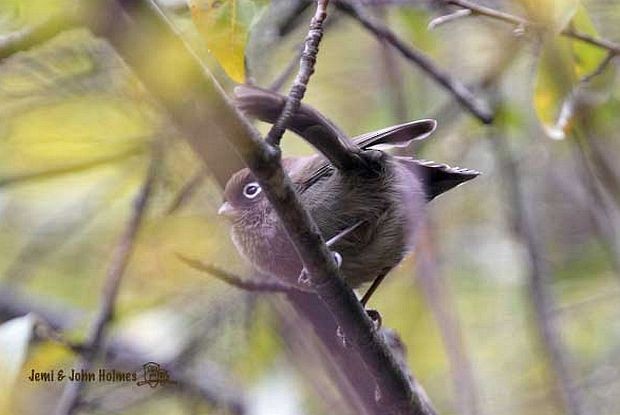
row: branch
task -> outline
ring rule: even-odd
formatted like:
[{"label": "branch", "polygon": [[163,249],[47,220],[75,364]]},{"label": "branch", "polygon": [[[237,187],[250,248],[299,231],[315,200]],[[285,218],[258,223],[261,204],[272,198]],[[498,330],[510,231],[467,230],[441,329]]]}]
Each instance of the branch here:
[{"label": "branch", "polygon": [[[108,269],[106,281],[103,289],[102,302],[85,345],[88,351],[83,355],[79,365],[79,369],[89,371],[97,354],[101,348],[107,327],[113,318],[114,307],[120,286],[121,280],[127,266],[133,250],[135,240],[147,208],[148,202],[153,189],[159,162],[159,143],[156,142],[146,178],[135,200],[133,212],[117,246]],[[72,382],[65,388],[56,412],[58,415],[71,414],[76,410],[79,404],[81,394],[85,384],[81,382]]]},{"label": "branch", "polygon": [[176,195],[166,210],[166,215],[171,215],[183,207],[193,196],[200,188],[207,177],[209,172],[202,165],[195,174],[187,181]]},{"label": "branch", "polygon": [[422,52],[405,43],[391,30],[387,26],[367,15],[360,6],[353,2],[338,0],[335,3],[339,9],[348,14],[359,22],[365,28],[369,31],[379,40],[384,41],[390,44],[396,49],[407,59],[415,64],[446,90],[455,97],[457,101],[473,115],[483,123],[488,124],[492,123],[494,115],[489,107],[485,104],[477,99],[469,89],[462,83],[452,78],[450,74],[437,66],[431,59]]},{"label": "branch", "polygon": [[[391,107],[394,119],[396,123],[407,122],[408,110],[406,95],[406,91],[401,72],[400,63],[397,59],[395,51],[391,48],[387,42],[381,41],[378,45],[378,51],[381,64],[381,70],[388,92]],[[380,21],[385,22],[386,18],[386,12],[385,8],[377,7],[374,11],[374,13]]]},{"label": "branch", "polygon": [[[33,312],[37,317],[38,321],[35,331],[35,341],[52,341],[63,345],[73,352],[86,357],[88,350],[82,345],[75,345],[62,337],[62,333],[80,327],[80,321],[86,313],[82,310],[63,308],[61,312],[58,307],[51,306],[40,299],[21,294],[2,286],[0,290],[0,323]],[[213,370],[206,370],[193,375],[177,369],[183,356],[183,352],[169,362],[163,362],[172,379],[177,382],[177,386],[191,394],[198,397],[213,407],[225,409],[236,415],[241,415],[246,413],[242,391],[237,388],[230,390],[224,387],[231,382],[223,375],[215,379]],[[110,338],[103,358],[106,364],[114,367],[118,366],[132,371],[144,365],[143,352],[136,350],[130,345],[117,338]],[[114,397],[108,389],[105,397]]]},{"label": "branch", "polygon": [[569,357],[565,346],[562,341],[553,313],[555,306],[553,295],[548,284],[548,268],[544,258],[544,249],[536,232],[537,227],[531,215],[530,210],[525,201],[517,163],[507,142],[500,132],[489,136],[499,165],[505,176],[506,186],[509,190],[507,195],[511,208],[511,218],[513,227],[517,232],[526,250],[529,263],[529,292],[535,313],[535,320],[542,344],[547,355],[556,383],[557,390],[564,410],[570,415],[583,415],[585,408],[580,391],[574,382],[569,363]]},{"label": "branch", "polygon": [[[483,16],[502,21],[516,26],[524,30],[539,27],[536,23],[530,21],[522,17],[513,15],[487,7],[465,0],[443,0],[445,3],[452,4],[471,11],[473,15]],[[579,31],[569,26],[561,31],[561,35],[584,42],[603,49],[607,50],[615,55],[620,54],[620,45],[606,39],[595,37]]]},{"label": "branch", "polygon": [[278,146],[288,123],[292,117],[297,111],[304,96],[310,78],[314,71],[319,45],[323,35],[323,24],[327,16],[327,7],[330,0],[317,0],[316,12],[311,21],[309,31],[305,41],[304,51],[301,56],[300,63],[300,68],[288,95],[285,105],[277,121],[271,128],[265,140],[269,144],[273,146]]},{"label": "branch", "polygon": [[177,257],[182,261],[191,267],[199,271],[207,273],[224,282],[241,289],[252,292],[262,292],[285,293],[293,291],[299,291],[299,289],[291,285],[283,283],[278,280],[268,281],[255,281],[251,279],[246,279],[215,266],[204,262],[186,257],[177,253]]},{"label": "branch", "polygon": [[442,0],[448,4],[452,4],[468,10],[474,15],[484,16],[505,22],[517,26],[527,27],[533,25],[529,21],[523,18],[487,7],[465,0]]},{"label": "branch", "polygon": [[561,32],[562,35],[578,40],[603,49],[607,49],[611,53],[615,55],[620,54],[620,45],[606,39],[600,38],[595,37],[579,31],[571,27],[568,27]]},{"label": "branch", "polygon": [[4,187],[19,185],[39,180],[51,178],[62,175],[79,173],[85,171],[123,161],[133,156],[141,154],[145,151],[143,146],[137,146],[122,153],[71,165],[67,165],[51,168],[44,170],[36,171],[10,176],[0,177],[0,190]]},{"label": "branch", "polygon": [[428,218],[418,231],[416,247],[416,277],[426,301],[439,328],[448,360],[453,382],[453,392],[455,400],[458,415],[474,415],[480,413],[480,398],[473,371],[473,366],[466,347],[456,304],[449,286],[441,272],[438,262],[436,249],[433,239],[434,234],[432,222]]}]

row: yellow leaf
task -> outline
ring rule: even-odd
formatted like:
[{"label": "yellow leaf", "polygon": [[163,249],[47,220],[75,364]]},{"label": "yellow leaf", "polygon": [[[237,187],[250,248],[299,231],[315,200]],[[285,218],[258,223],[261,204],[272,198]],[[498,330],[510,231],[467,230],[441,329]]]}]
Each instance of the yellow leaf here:
[{"label": "yellow leaf", "polygon": [[261,2],[253,0],[189,0],[193,20],[212,54],[230,77],[237,82],[244,82],[245,74],[245,52],[249,31],[253,20],[260,9]]},{"label": "yellow leaf", "polygon": [[[545,39],[542,50],[535,85],[533,101],[537,116],[548,136],[554,139],[563,139],[572,126],[574,117],[577,112],[584,90],[585,84],[579,81],[594,71],[607,54],[599,48],[556,34],[550,34]],[[584,7],[579,6],[573,14],[573,23],[577,30],[595,36],[596,32]]]},{"label": "yellow leaf", "polygon": [[529,19],[534,21],[544,28],[550,29],[552,32],[558,33],[565,28],[577,11],[579,4],[579,0],[520,0],[527,14]]}]

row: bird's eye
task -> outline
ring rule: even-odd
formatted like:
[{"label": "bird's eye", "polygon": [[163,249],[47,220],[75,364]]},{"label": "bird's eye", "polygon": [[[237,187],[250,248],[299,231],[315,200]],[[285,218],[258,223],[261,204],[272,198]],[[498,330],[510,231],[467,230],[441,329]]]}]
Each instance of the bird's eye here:
[{"label": "bird's eye", "polygon": [[255,198],[261,191],[262,190],[258,183],[254,182],[253,182],[246,184],[243,189],[243,194],[246,198],[251,199]]}]

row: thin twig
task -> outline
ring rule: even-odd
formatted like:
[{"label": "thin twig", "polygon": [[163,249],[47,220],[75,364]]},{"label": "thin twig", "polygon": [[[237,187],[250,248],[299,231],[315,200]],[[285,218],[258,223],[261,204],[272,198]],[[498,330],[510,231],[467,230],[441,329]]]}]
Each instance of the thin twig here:
[{"label": "thin twig", "polygon": [[[483,16],[502,21],[514,25],[523,30],[538,27],[535,23],[524,18],[500,11],[465,0],[442,0],[446,3],[455,5],[471,11],[475,15]],[[606,39],[595,37],[577,30],[570,26],[560,31],[561,35],[584,42],[603,49],[607,50],[615,55],[620,54],[620,45]]]},{"label": "thin twig", "polygon": [[531,26],[531,23],[527,20],[521,17],[516,16],[484,6],[465,0],[443,0],[445,3],[452,4],[471,11],[473,15],[477,15],[484,16],[509,23],[518,26]]},{"label": "thin twig", "polygon": [[208,172],[204,166],[201,166],[195,174],[189,179],[175,196],[166,211],[166,215],[171,215],[177,211],[190,201],[194,194],[199,190],[201,185],[207,177]]},{"label": "thin twig", "polygon": [[460,9],[455,12],[437,17],[430,21],[428,25],[428,30],[432,30],[436,28],[441,25],[451,22],[458,19],[472,15],[472,10],[468,9]]},{"label": "thin twig", "polygon": [[[293,74],[295,70],[298,66],[301,58],[305,49],[305,42],[294,47],[297,52],[295,55],[281,72],[272,82],[269,86],[268,89],[272,91],[277,92],[283,87],[286,82]],[[330,15],[330,18],[325,21],[323,25],[323,34],[330,27],[332,26],[339,20],[337,16]]]},{"label": "thin twig", "polygon": [[299,62],[303,55],[305,49],[305,45],[299,48],[296,54],[282,71],[273,81],[268,88],[270,91],[278,92],[292,75],[299,64]]},{"label": "thin twig", "polygon": [[448,72],[440,68],[427,56],[422,52],[407,44],[403,41],[388,27],[367,15],[361,7],[354,2],[339,0],[335,3],[339,9],[348,14],[355,19],[378,39],[386,42],[390,44],[395,48],[407,59],[415,64],[440,85],[453,95],[461,105],[482,122],[489,125],[493,120],[493,114],[489,107],[484,103],[476,98],[472,92],[463,84],[452,77]]},{"label": "thin twig", "polygon": [[24,184],[39,180],[42,180],[68,174],[73,174],[110,165],[114,163],[124,161],[133,156],[142,154],[145,150],[145,146],[137,146],[123,153],[71,165],[60,166],[38,171],[34,171],[5,177],[0,177],[0,188]]},{"label": "thin twig", "polygon": [[[400,123],[408,121],[407,117],[408,111],[406,93],[401,72],[400,63],[397,59],[396,53],[385,40],[378,43],[381,69],[380,73],[384,74],[385,81],[390,98],[390,102],[395,123]],[[377,18],[384,22],[386,18],[386,8],[378,7],[374,11]]]},{"label": "thin twig", "polygon": [[501,133],[490,132],[489,137],[493,145],[494,152],[503,173],[507,188],[512,224],[522,241],[527,253],[529,264],[529,293],[535,312],[537,328],[555,378],[557,391],[564,409],[570,415],[582,415],[585,408],[580,391],[574,381],[570,368],[568,352],[561,338],[553,313],[556,306],[549,284],[548,268],[544,258],[544,249],[536,231],[537,227],[533,220],[529,207],[525,201],[517,163],[507,142]]},{"label": "thin twig", "polygon": [[[103,288],[102,301],[89,335],[85,344],[88,352],[83,355],[78,365],[80,370],[89,371],[101,348],[107,328],[113,317],[115,303],[119,292],[120,284],[134,247],[134,243],[144,217],[155,182],[157,170],[160,162],[159,153],[159,143],[155,143],[152,157],[145,180],[134,202],[133,211],[128,223],[117,245],[107,272],[107,277]],[[85,384],[81,382],[71,382],[64,390],[56,411],[57,415],[72,415],[80,404],[81,395]]]},{"label": "thin twig", "polygon": [[606,39],[595,37],[579,31],[571,27],[568,27],[561,32],[562,35],[578,40],[603,49],[607,49],[607,50],[615,55],[620,54],[620,45]]},{"label": "thin twig", "polygon": [[[87,314],[84,310],[72,309],[64,309],[60,314],[56,308],[49,304],[49,299],[38,298],[24,295],[2,287],[0,291],[0,323],[33,312],[37,318],[37,324],[35,328],[35,341],[52,341],[64,346],[77,355],[86,356],[88,351],[84,346],[68,341],[62,333],[70,331],[80,327],[82,318]],[[199,398],[205,403],[214,407],[226,409],[232,414],[241,415],[247,412],[245,408],[244,391],[237,387],[233,389],[227,386],[230,382],[227,376],[219,376],[212,370],[206,370],[202,372],[198,376],[186,373],[182,368],[184,354],[182,352],[169,362],[160,362],[168,371],[171,379],[177,382],[177,387]],[[143,351],[136,349],[129,343],[118,337],[111,337],[102,359],[111,367],[124,368],[131,372],[141,367],[145,363]],[[118,396],[106,388],[105,397],[117,400]],[[211,323],[205,322],[205,327],[212,327]],[[92,406],[99,406],[95,399]]]},{"label": "thin twig", "polygon": [[450,366],[450,370],[453,382],[453,393],[455,397],[457,413],[461,415],[480,415],[482,412],[480,408],[480,398],[473,371],[473,366],[469,356],[463,336],[457,308],[453,296],[445,278],[441,272],[436,255],[437,251],[434,245],[432,224],[428,218],[417,233],[416,264],[416,278],[421,288],[427,303],[439,328]]},{"label": "thin twig", "polygon": [[596,68],[589,73],[585,75],[581,78],[579,82],[583,84],[587,83],[591,81],[595,78],[603,73],[611,63],[617,55],[612,52],[608,52],[604,59],[599,63]]},{"label": "thin twig", "polygon": [[255,281],[250,279],[244,278],[211,264],[187,257],[177,253],[177,257],[191,267],[199,271],[207,273],[218,279],[235,287],[252,292],[263,292],[284,293],[299,290],[293,286],[276,280],[270,281]]},{"label": "thin twig", "polygon": [[300,68],[286,99],[285,105],[277,121],[271,128],[265,140],[269,144],[273,146],[279,146],[282,137],[286,129],[287,124],[297,111],[304,96],[310,78],[314,72],[314,68],[318,52],[318,48],[323,35],[323,24],[327,16],[327,7],[330,0],[317,0],[317,5],[315,14],[312,19],[299,64]]}]

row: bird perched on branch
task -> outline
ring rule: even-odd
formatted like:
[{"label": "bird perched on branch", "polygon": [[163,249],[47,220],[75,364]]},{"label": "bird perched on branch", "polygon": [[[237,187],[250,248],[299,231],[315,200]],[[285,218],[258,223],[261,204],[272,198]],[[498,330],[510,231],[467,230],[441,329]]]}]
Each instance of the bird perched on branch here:
[{"label": "bird perched on branch", "polygon": [[[443,192],[477,176],[479,172],[400,156],[393,156],[383,150],[393,147],[407,147],[412,141],[424,139],[437,128],[434,120],[418,120],[362,135],[350,140],[332,123],[311,107],[303,105],[289,123],[288,128],[302,136],[322,153],[306,157],[289,157],[282,160],[283,167],[291,179],[302,202],[313,218],[331,249],[335,252],[345,281],[353,288],[369,282],[373,284],[362,300],[364,304],[388,272],[397,265],[413,248],[416,229],[422,220],[426,203]],[[302,289],[307,289],[299,278],[302,273],[302,264],[276,214],[250,171],[246,168],[234,174],[227,183],[224,194],[225,201],[218,211],[232,222],[232,239],[239,252],[262,273],[279,278]],[[285,101],[279,94],[248,86],[242,86],[235,89],[237,106],[251,116],[273,123],[278,117]]]}]

